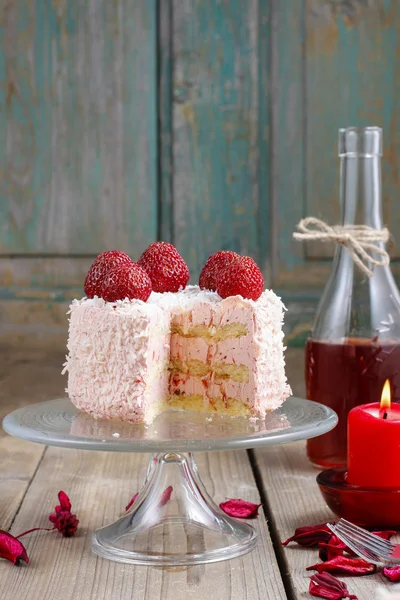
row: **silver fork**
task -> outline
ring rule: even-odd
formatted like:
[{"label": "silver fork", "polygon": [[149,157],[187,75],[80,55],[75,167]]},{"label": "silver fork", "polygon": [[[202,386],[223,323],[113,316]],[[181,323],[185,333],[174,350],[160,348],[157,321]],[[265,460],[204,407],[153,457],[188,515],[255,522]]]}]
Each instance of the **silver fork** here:
[{"label": "silver fork", "polygon": [[332,532],[343,542],[360,557],[371,563],[379,565],[400,565],[400,544],[395,544],[372,534],[364,529],[359,527],[344,519],[340,519],[336,525],[328,523],[327,525]]}]

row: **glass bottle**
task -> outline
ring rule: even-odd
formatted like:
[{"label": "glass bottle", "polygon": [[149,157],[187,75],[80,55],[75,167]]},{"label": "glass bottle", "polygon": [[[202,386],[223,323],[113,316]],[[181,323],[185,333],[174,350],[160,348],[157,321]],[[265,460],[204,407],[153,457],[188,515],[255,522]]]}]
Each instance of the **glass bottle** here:
[{"label": "glass bottle", "polygon": [[[307,452],[312,463],[319,466],[329,467],[346,465],[347,456],[347,415],[351,408],[360,404],[380,401],[382,388],[386,379],[390,381],[393,401],[400,401],[400,295],[389,266],[367,266],[374,271],[371,278],[364,274],[354,262],[348,251],[341,244],[336,244],[331,274],[320,301],[311,331],[306,344],[306,362],[305,367],[307,398],[317,401],[334,409],[339,417],[339,424],[334,430],[322,436],[308,441]],[[382,229],[381,163],[382,147],[382,130],[377,127],[355,128],[339,129],[340,184],[341,224],[346,225],[367,225],[378,230]],[[383,242],[376,242],[377,246],[384,248]]]}]

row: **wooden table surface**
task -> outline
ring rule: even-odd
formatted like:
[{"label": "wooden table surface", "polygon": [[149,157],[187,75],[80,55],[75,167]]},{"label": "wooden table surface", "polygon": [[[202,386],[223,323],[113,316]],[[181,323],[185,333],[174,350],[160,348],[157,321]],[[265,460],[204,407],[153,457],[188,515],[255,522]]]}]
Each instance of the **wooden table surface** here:
[{"label": "wooden table surface", "polygon": [[[31,563],[17,567],[4,560],[0,560],[0,600],[91,600],[170,600],[202,599],[235,600],[271,600],[312,598],[307,593],[309,577],[305,567],[318,562],[317,551],[291,546],[284,549],[281,544],[298,526],[314,524],[332,519],[332,515],[322,500],[315,481],[317,472],[307,463],[303,442],[253,451],[202,453],[197,455],[198,468],[207,489],[217,503],[228,497],[240,497],[254,502],[263,501],[263,512],[253,523],[259,534],[257,549],[243,557],[218,563],[182,568],[135,567],[99,559],[90,551],[90,535],[93,530],[114,520],[122,511],[144,477],[148,456],[139,454],[78,451],[32,444],[13,438],[0,431],[0,528],[16,534],[36,526],[48,526],[48,515],[56,503],[58,491],[62,489],[68,493],[81,524],[75,538],[66,539],[55,533],[37,532],[23,538]],[[41,351],[32,352],[3,348],[0,364],[0,420],[12,409],[26,404],[64,395],[65,380],[60,374],[63,355]],[[349,589],[361,600],[373,600],[378,586],[390,587],[381,574],[366,577],[346,579]],[[288,352],[288,373],[295,393],[302,394],[302,351],[292,350]]]}]

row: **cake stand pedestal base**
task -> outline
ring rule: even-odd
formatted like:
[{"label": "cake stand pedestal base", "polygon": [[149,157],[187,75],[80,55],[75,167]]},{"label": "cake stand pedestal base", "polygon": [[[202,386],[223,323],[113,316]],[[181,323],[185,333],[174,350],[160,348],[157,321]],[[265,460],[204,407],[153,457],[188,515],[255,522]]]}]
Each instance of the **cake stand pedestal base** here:
[{"label": "cake stand pedestal base", "polygon": [[210,498],[199,476],[193,453],[168,452],[155,455],[150,461],[143,487],[131,508],[115,522],[98,530],[92,536],[92,550],[101,557],[125,563],[160,566],[190,565],[214,562],[237,557],[249,551],[255,546],[257,534],[251,525],[228,517]]},{"label": "cake stand pedestal base", "polygon": [[134,425],[124,422],[97,420],[80,411],[66,398],[24,406],[5,416],[3,427],[9,434],[33,442],[63,447],[87,450],[153,453],[142,490],[131,508],[114,523],[93,533],[92,545],[94,552],[100,556],[114,561],[155,566],[181,566],[215,562],[240,556],[251,550],[256,545],[256,531],[243,521],[230,518],[213,503],[200,480],[192,452],[203,451],[243,450],[311,438],[328,432],[338,423],[337,415],[329,408],[312,401],[291,397],[278,409],[261,421],[213,415],[207,419],[204,414],[187,411],[166,411],[158,416],[152,426]]}]

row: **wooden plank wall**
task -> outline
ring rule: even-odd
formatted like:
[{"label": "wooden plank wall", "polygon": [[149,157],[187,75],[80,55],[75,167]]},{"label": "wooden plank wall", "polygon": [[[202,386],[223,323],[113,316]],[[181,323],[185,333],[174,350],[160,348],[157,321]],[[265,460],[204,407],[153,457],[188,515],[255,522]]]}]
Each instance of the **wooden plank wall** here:
[{"label": "wooden plank wall", "polygon": [[239,0],[135,0],[66,0],[40,1],[9,0],[0,4],[0,343],[65,343],[65,311],[70,298],[81,295],[84,275],[94,256],[103,249],[120,248],[136,258],[148,243],[157,238],[174,242],[189,264],[194,283],[207,256],[221,247],[252,255],[262,267],[267,282],[281,293],[288,305],[287,329],[289,342],[302,343],[330,266],[323,248],[315,247],[307,251],[291,237],[299,218],[311,213],[333,223],[337,220],[338,192],[337,128],[349,125],[380,125],[384,127],[384,217],[395,238],[400,234],[397,193],[399,177],[398,145],[399,31],[400,5],[396,0],[250,0],[244,3]]}]

